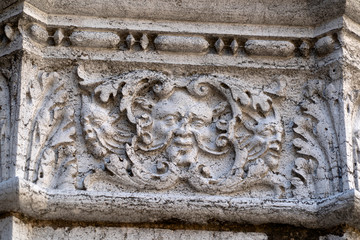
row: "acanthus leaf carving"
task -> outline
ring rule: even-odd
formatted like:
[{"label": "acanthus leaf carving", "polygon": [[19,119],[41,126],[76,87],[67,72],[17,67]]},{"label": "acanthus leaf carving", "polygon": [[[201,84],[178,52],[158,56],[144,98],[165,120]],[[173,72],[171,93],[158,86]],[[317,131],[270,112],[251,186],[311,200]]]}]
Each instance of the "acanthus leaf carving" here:
[{"label": "acanthus leaf carving", "polygon": [[70,187],[74,188],[75,178],[77,171],[77,163],[75,157],[75,149],[73,145],[74,142],[75,128],[73,120],[74,116],[74,110],[66,106],[66,102],[68,94],[58,73],[54,72],[48,73],[44,72],[39,74],[38,78],[31,79],[26,93],[25,105],[32,111],[28,111],[30,128],[30,136],[27,157],[27,178],[39,185],[46,188],[57,188]]},{"label": "acanthus leaf carving", "polygon": [[294,119],[295,127],[292,129],[297,133],[299,137],[294,139],[293,143],[299,155],[303,156],[296,159],[294,164],[292,184],[295,188],[293,192],[294,196],[303,197],[310,195],[310,197],[323,197],[341,191],[341,181],[339,161],[341,156],[339,147],[340,143],[339,137],[340,129],[340,94],[337,89],[338,82],[333,82],[327,85],[321,80],[314,80],[308,82],[304,92],[304,99],[300,106],[302,114]]},{"label": "acanthus leaf carving", "polygon": [[[178,79],[169,77],[159,72],[147,71],[134,71],[111,77],[99,79],[87,74],[82,67],[78,67],[78,74],[81,79],[80,85],[85,91],[82,97],[82,121],[84,129],[84,136],[89,150],[95,157],[103,162],[103,169],[112,173],[115,184],[130,186],[140,189],[151,189],[160,190],[173,188],[180,182],[187,182],[194,190],[211,194],[223,193],[227,194],[244,191],[257,185],[266,186],[272,190],[277,197],[284,196],[286,181],[284,177],[275,173],[280,156],[283,128],[280,118],[273,107],[271,98],[261,91],[245,90],[233,85],[238,80],[210,75],[198,75]],[[100,179],[102,169],[94,169],[95,173],[87,175],[84,186],[90,189],[92,183]]]}]

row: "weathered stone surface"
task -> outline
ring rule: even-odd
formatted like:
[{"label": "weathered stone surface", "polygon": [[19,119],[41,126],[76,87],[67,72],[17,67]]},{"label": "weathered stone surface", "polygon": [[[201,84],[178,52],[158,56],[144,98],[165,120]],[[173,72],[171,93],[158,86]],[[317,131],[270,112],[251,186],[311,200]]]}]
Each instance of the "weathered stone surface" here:
[{"label": "weathered stone surface", "polygon": [[135,19],[140,18],[154,20],[213,22],[230,23],[255,24],[283,25],[302,26],[315,26],[329,21],[341,15],[346,11],[351,14],[356,16],[356,10],[359,8],[356,0],[349,1],[346,5],[341,1],[331,0],[310,2],[303,0],[289,0],[286,5],[280,0],[265,3],[259,0],[250,3],[245,0],[238,1],[218,0],[212,2],[204,1],[195,2],[190,0],[174,1],[157,0],[144,3],[140,0],[129,2],[121,2],[107,1],[105,5],[102,0],[93,0],[91,4],[85,3],[80,0],[63,0],[51,3],[41,0],[28,0],[27,2],[49,14],[60,15],[90,16],[114,18],[131,18]]},{"label": "weathered stone surface", "polygon": [[333,51],[335,46],[335,42],[333,38],[330,36],[325,36],[327,37],[320,38],[315,44],[315,48],[318,54],[320,55],[324,55],[329,53]]},{"label": "weathered stone surface", "polygon": [[245,44],[245,49],[247,53],[251,55],[266,56],[278,56],[285,57],[289,56],[294,53],[295,47],[291,42],[284,41],[280,41],[258,40],[248,40]]},{"label": "weathered stone surface", "polygon": [[55,45],[60,45],[62,42],[64,38],[64,34],[63,29],[60,29],[56,30],[56,31],[53,37],[54,39]]},{"label": "weathered stone surface", "polygon": [[12,225],[12,217],[8,217],[0,220],[0,239],[15,239],[13,238]]},{"label": "weathered stone surface", "polygon": [[[18,233],[31,239],[40,239],[49,236],[71,238],[87,235],[95,238],[113,232],[117,234],[171,238],[228,237],[257,239],[276,238],[275,232],[263,226],[287,224],[304,231],[317,231],[313,239],[356,238],[360,224],[359,169],[360,149],[359,105],[360,53],[359,43],[360,29],[355,10],[359,7],[355,1],[295,1],[277,2],[165,1],[155,0],[140,4],[117,1],[90,1],[85,4],[76,0],[65,0],[51,3],[44,0],[24,0],[10,5],[0,4],[0,175],[0,211],[4,230],[1,234],[14,238],[14,232],[8,231],[10,225],[22,226]],[[213,222],[237,224],[241,228],[230,233],[219,228],[210,229]],[[156,226],[173,221],[186,224],[184,229],[162,229]],[[154,224],[140,228],[111,224]],[[53,227],[55,221],[60,221],[65,225]],[[201,224],[200,228],[192,229],[191,224]],[[345,225],[355,228],[349,232]]]},{"label": "weathered stone surface", "polygon": [[41,43],[46,43],[49,36],[48,35],[48,31],[47,33],[46,29],[41,26],[37,24],[32,24],[29,28],[29,33],[32,38],[36,41],[40,42]]},{"label": "weathered stone surface", "polygon": [[108,32],[104,32],[84,31],[74,31],[69,37],[71,42],[76,46],[85,47],[105,48],[109,48],[114,47],[119,43],[120,39],[120,37],[114,33]]},{"label": "weathered stone surface", "polygon": [[157,50],[163,51],[184,52],[202,52],[206,51],[209,45],[209,43],[204,39],[200,37],[186,36],[169,36],[159,35],[154,41],[154,43]]},{"label": "weathered stone surface", "polygon": [[0,235],[1,239],[31,240],[32,239],[40,240],[51,239],[63,239],[80,240],[85,238],[91,240],[101,239],[112,240],[124,239],[128,240],[149,239],[191,240],[206,239],[230,240],[234,239],[253,240],[264,240],[268,239],[267,235],[263,233],[246,232],[216,231],[186,230],[174,230],[154,228],[150,229],[145,228],[125,227],[96,227],[92,226],[84,227],[70,227],[34,226],[33,227],[29,224],[25,224],[15,217],[9,217],[0,220]]}]

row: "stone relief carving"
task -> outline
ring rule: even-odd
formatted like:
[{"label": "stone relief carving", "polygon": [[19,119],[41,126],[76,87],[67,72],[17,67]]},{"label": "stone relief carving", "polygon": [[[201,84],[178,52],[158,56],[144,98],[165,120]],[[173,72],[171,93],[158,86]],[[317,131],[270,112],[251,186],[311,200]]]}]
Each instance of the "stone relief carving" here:
[{"label": "stone relief carving", "polygon": [[26,178],[46,188],[74,188],[74,178],[77,172],[75,153],[75,149],[73,145],[74,139],[75,129],[73,121],[74,114],[74,110],[66,106],[68,94],[60,77],[55,71],[50,73],[40,73],[39,77],[31,80],[27,88],[25,102],[30,121],[30,136],[27,155]]},{"label": "stone relief carving", "polygon": [[275,173],[280,158],[283,130],[281,119],[272,105],[272,99],[260,90],[244,89],[238,84],[239,80],[226,77],[209,75],[200,75],[183,78],[172,78],[158,72],[148,71],[133,71],[116,76],[98,78],[88,74],[82,67],[78,67],[78,74],[81,79],[80,86],[84,91],[82,98],[82,120],[84,136],[89,151],[94,157],[102,162],[102,169],[94,169],[93,173],[85,176],[85,188],[90,188],[95,181],[104,180],[104,172],[114,184],[130,186],[137,189],[160,190],[173,188],[181,182],[185,182],[196,191],[212,194],[241,192],[258,185],[270,187],[278,198],[283,196],[286,183],[285,178]]},{"label": "stone relief carving", "polygon": [[342,125],[340,121],[341,108],[340,104],[341,96],[339,92],[338,82],[336,81],[326,85],[324,80],[314,80],[308,82],[304,92],[304,99],[300,106],[301,110],[301,114],[295,120],[294,132],[299,136],[293,140],[294,145],[298,154],[302,155],[294,161],[292,184],[294,186],[293,195],[297,197],[323,197],[342,191],[341,172],[341,168],[339,162],[341,158],[339,134],[341,130],[339,129]]}]

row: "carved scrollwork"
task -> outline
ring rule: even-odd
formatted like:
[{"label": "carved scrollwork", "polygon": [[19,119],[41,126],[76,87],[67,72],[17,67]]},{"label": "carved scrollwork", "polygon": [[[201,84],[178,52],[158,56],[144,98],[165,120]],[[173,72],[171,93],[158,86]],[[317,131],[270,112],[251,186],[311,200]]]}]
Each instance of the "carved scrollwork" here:
[{"label": "carved scrollwork", "polygon": [[[82,95],[82,120],[85,139],[89,150],[94,156],[102,161],[104,170],[111,172],[117,184],[132,186],[136,188],[161,190],[175,187],[180,182],[186,182],[195,190],[212,194],[221,193],[236,193],[250,188],[255,185],[264,185],[274,190],[276,195],[281,196],[284,192],[284,179],[275,173],[280,156],[283,129],[281,121],[272,104],[272,99],[261,91],[245,90],[233,84],[238,80],[211,75],[199,75],[178,79],[173,79],[159,72],[145,71],[137,71],[125,73],[118,76],[100,79],[88,75],[80,66],[77,73],[81,79],[80,86],[87,92]],[[85,185],[91,185],[91,181],[85,179]],[[86,178],[91,178],[98,173],[93,173]]]}]

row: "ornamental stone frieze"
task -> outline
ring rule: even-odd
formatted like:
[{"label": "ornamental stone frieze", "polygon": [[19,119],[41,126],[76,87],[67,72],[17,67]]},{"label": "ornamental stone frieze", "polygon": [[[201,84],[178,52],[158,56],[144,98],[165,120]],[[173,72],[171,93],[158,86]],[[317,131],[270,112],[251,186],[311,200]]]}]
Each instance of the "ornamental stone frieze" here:
[{"label": "ornamental stone frieze", "polygon": [[42,239],[53,238],[76,239],[87,236],[91,239],[113,239],[117,236],[137,238],[152,238],[189,239],[209,238],[225,239],[283,239],[278,236],[293,236],[297,239],[356,239],[360,237],[360,194],[360,98],[359,94],[360,64],[360,4],[354,0],[345,0],[249,2],[245,1],[134,1],[66,0],[56,1],[34,0],[0,2],[0,239]]}]

